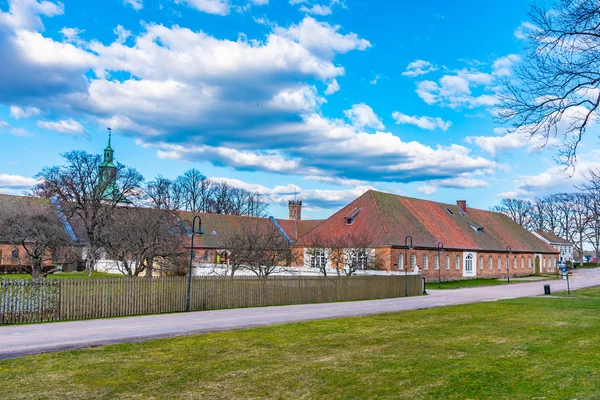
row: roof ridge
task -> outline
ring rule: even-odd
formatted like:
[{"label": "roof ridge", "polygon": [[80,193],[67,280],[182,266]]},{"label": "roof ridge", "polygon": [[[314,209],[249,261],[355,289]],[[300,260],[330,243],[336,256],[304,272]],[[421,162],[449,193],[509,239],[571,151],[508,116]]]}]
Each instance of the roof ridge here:
[{"label": "roof ridge", "polygon": [[385,234],[389,244],[391,245],[392,243],[389,233],[385,224],[382,219],[380,211],[376,201],[375,200],[373,194],[373,190],[369,190],[369,194],[374,205],[377,213],[377,215],[383,228]]}]

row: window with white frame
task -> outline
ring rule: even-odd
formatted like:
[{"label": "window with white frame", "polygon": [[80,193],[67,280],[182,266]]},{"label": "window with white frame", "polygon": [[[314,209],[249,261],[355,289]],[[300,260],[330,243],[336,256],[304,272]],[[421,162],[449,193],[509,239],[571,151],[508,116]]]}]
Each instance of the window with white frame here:
[{"label": "window with white frame", "polygon": [[426,270],[428,269],[428,255],[424,255],[423,258],[423,269]]},{"label": "window with white frame", "polygon": [[403,253],[399,253],[398,258],[398,269],[403,270],[404,268],[404,255]]},{"label": "window with white frame", "polygon": [[484,269],[484,260],[483,256],[480,256],[479,261],[479,269],[482,270]]},{"label": "window with white frame", "polygon": [[413,253],[410,257],[410,263],[411,269],[414,269],[416,266],[416,255],[414,254]]},{"label": "window with white frame", "polygon": [[517,257],[515,256],[514,255],[513,262],[513,269],[517,269],[518,267]]},{"label": "window with white frame", "polygon": [[528,269],[532,269],[532,261],[531,257],[528,257]]},{"label": "window with white frame", "polygon": [[325,252],[321,250],[315,250],[311,255],[311,267],[315,268],[324,269],[326,265],[327,261],[326,259]]},{"label": "window with white frame", "polygon": [[506,270],[508,271],[510,267],[510,260],[508,256],[506,258]]},{"label": "window with white frame", "polygon": [[455,261],[455,266],[456,270],[459,270],[460,268],[460,256],[456,256]]},{"label": "window with white frame", "polygon": [[[465,260],[465,272],[467,273],[471,273],[473,269],[473,258],[471,254],[468,254]],[[457,256],[456,262],[457,260],[457,267],[459,262],[459,257]]]},{"label": "window with white frame", "polygon": [[446,256],[445,261],[445,269],[448,270],[450,269],[450,256]]},{"label": "window with white frame", "polygon": [[368,257],[366,253],[367,252],[362,251],[361,252],[355,253],[353,254],[352,259],[353,269],[359,269],[363,270],[367,269],[368,265]]},{"label": "window with white frame", "polygon": [[440,259],[439,255],[435,255],[434,262],[434,268],[435,270],[439,270],[440,266]]},{"label": "window with white frame", "polygon": [[497,266],[498,270],[501,270],[502,268],[502,261],[500,256],[498,256],[497,261]]}]

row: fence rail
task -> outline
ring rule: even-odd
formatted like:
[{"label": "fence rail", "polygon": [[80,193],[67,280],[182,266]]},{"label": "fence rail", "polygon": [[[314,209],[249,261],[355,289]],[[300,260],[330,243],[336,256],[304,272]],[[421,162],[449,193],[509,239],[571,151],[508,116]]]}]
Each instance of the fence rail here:
[{"label": "fence rail", "polygon": [[[0,279],[0,324],[8,324],[127,316],[185,311],[187,291],[187,277],[162,277],[158,278],[110,278],[45,280],[37,282],[21,279]],[[261,278],[244,276],[234,277],[203,277],[193,277],[191,289],[191,311],[235,308],[332,302],[403,297],[405,293],[405,276],[305,277],[280,276]],[[422,280],[420,275],[408,275],[408,296],[419,295],[422,290]]]}]

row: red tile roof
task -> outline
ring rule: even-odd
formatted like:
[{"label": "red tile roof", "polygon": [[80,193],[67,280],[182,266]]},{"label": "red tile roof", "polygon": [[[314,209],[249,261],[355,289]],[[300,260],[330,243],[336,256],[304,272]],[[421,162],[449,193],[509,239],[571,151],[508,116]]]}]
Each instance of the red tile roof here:
[{"label": "red tile roof", "polygon": [[291,240],[295,241],[299,238],[305,235],[310,231],[325,221],[326,220],[292,220],[276,219],[277,222],[285,232]]},{"label": "red tile roof", "polygon": [[[481,251],[506,251],[506,246],[511,246],[513,252],[526,252],[557,253],[555,250],[503,214],[470,208],[465,215],[457,206],[374,191],[368,191],[298,240],[298,245],[307,246],[318,238],[338,239],[349,234],[357,233],[366,235],[373,246],[404,246],[405,236],[410,235],[413,239],[413,245],[417,248],[437,248],[438,242],[442,242],[446,249]],[[347,225],[344,217],[356,208],[362,208],[352,225]]]},{"label": "red tile roof", "polygon": [[572,243],[565,239],[557,235],[550,231],[545,232],[541,230],[537,229],[535,233],[547,240],[551,243],[562,244],[566,244],[573,245]]}]

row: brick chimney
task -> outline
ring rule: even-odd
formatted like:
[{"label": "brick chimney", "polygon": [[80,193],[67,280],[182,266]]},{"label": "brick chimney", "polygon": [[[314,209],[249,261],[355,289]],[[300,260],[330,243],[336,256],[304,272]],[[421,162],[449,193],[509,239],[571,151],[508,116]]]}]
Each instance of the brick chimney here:
[{"label": "brick chimney", "polygon": [[288,205],[289,209],[289,220],[301,220],[302,202],[301,200],[290,200]]},{"label": "brick chimney", "polygon": [[467,207],[466,200],[458,200],[456,203],[459,208],[462,212],[462,213],[466,214],[467,212]]}]

